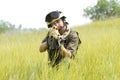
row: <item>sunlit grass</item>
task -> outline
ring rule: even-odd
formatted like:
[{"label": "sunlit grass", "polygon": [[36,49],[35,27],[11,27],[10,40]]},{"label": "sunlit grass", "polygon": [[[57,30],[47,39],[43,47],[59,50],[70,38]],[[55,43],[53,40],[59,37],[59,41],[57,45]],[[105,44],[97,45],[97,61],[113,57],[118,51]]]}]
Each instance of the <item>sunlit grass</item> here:
[{"label": "sunlit grass", "polygon": [[70,66],[69,70],[65,62],[61,63],[58,70],[50,67],[48,65],[47,59],[48,60],[47,52],[41,53],[39,52],[39,48],[41,41],[44,37],[47,32],[26,33],[8,34],[0,34],[0,80],[120,80],[120,36],[119,38],[120,30],[120,22],[119,24],[120,19],[114,19],[110,20],[95,22],[91,24],[84,25],[84,27],[81,27],[73,28],[78,31],[80,35],[79,35],[82,42],[82,43],[79,48],[75,58],[71,60]]}]

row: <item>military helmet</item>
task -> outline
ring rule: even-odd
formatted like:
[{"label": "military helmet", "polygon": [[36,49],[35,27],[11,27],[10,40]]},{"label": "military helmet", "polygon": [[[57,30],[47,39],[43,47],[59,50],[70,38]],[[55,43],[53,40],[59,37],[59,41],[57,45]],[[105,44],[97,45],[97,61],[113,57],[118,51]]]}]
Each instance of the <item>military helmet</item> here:
[{"label": "military helmet", "polygon": [[50,28],[52,23],[59,19],[63,19],[63,20],[67,17],[63,16],[63,15],[61,11],[53,11],[49,13],[46,15],[45,21],[47,24],[48,28]]}]

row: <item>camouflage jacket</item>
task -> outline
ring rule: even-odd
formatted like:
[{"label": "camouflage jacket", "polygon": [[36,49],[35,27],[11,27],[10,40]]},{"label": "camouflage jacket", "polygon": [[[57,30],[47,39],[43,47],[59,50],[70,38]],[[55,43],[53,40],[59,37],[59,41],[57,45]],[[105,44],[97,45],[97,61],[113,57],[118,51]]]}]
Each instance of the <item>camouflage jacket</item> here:
[{"label": "camouflage jacket", "polygon": [[[78,32],[74,31],[75,30],[70,29],[69,34],[64,38],[65,39],[61,41],[64,45],[65,48],[70,51],[73,55],[73,58],[77,52],[79,45],[81,42],[81,40],[80,40]],[[59,63],[64,57],[63,57],[59,54],[60,50],[59,48],[56,50],[50,48],[51,44],[49,45],[48,43],[48,49],[47,49],[49,57],[50,62],[52,62],[52,65],[55,65]],[[51,43],[52,43],[52,42],[49,37],[49,32],[47,35],[42,42],[48,41],[46,42]],[[57,45],[59,44],[55,45],[53,46],[55,47],[59,47]],[[57,40],[54,40],[55,43]]]}]

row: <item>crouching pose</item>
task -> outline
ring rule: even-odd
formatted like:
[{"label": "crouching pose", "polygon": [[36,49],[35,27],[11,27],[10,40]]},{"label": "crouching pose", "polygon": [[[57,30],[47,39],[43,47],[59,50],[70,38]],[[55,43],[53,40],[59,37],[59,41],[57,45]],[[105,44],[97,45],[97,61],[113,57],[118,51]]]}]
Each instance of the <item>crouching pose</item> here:
[{"label": "crouching pose", "polygon": [[45,19],[45,21],[47,24],[48,28],[50,28],[50,31],[49,29],[48,33],[42,42],[39,49],[40,52],[43,52],[47,50],[48,52],[49,59],[50,63],[49,63],[53,68],[56,64],[57,66],[63,59],[67,57],[67,58],[71,59],[71,58],[75,57],[75,55],[77,52],[79,45],[81,42],[81,40],[80,40],[78,32],[77,32],[73,30],[68,27],[68,22],[66,22],[66,18],[63,14],[62,16],[62,12],[58,11],[53,11],[49,13],[48,13]]}]

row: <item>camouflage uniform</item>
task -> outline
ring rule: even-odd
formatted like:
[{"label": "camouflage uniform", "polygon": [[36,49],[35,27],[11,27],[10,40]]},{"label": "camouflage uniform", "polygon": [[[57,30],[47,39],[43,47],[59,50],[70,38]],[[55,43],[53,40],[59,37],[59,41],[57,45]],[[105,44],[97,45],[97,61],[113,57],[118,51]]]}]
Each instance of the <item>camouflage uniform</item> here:
[{"label": "camouflage uniform", "polygon": [[[65,39],[61,41],[64,45],[65,48],[70,51],[73,55],[72,57],[74,57],[77,52],[78,47],[81,42],[80,38],[79,37],[78,32],[74,31],[73,31],[71,28],[69,33],[65,38]],[[49,45],[47,46],[49,46],[47,50],[49,55],[49,60],[51,64],[52,62],[52,66],[57,65],[64,57],[63,58],[60,54],[60,49],[58,46],[57,50],[53,50],[55,49],[50,50],[50,48],[51,44]],[[48,35],[50,34],[48,33],[44,40],[42,42],[48,41],[47,42],[49,43],[47,44],[51,43],[51,41]],[[57,47],[58,43],[57,45],[55,44],[54,47]],[[58,41],[56,40],[54,40],[54,42]]]}]

